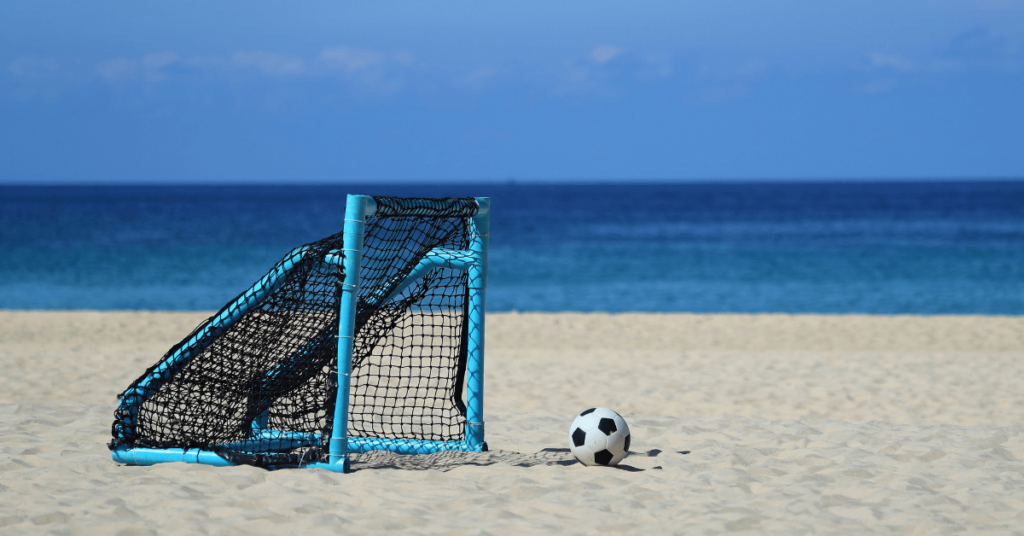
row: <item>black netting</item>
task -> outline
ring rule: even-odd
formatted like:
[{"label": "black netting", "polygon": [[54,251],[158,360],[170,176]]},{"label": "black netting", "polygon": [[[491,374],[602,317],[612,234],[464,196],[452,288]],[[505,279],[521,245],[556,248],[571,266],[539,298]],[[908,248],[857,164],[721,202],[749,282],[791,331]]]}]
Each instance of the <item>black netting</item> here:
[{"label": "black netting", "polygon": [[[268,466],[325,459],[332,426],[337,384],[337,331],[342,271],[338,265],[324,262],[329,256],[337,258],[344,249],[341,233],[291,251],[263,280],[190,334],[122,393],[122,402],[115,415],[112,446],[213,450],[234,462]],[[367,218],[357,311],[348,435],[392,439],[462,440],[466,415],[462,397],[466,352],[465,344],[467,281],[465,272],[434,268],[405,289],[402,283],[426,255],[435,249],[464,250],[469,246],[469,219],[478,210],[474,199],[375,198],[377,213]],[[239,311],[243,303],[256,304],[232,323],[220,320]],[[282,274],[276,287],[271,278],[274,272]]]},{"label": "black netting", "polygon": [[[436,268],[386,303],[376,304],[377,298],[390,296],[431,249],[465,250],[469,245],[467,216],[475,213],[476,205],[473,199],[456,200],[451,207],[454,216],[437,211],[437,200],[377,198],[378,212],[366,221],[356,339],[354,350],[349,419],[350,435],[366,437],[442,440],[462,439],[465,417],[461,380],[465,362],[464,336],[467,281],[465,272]],[[424,216],[393,216],[399,210],[412,210]]]}]

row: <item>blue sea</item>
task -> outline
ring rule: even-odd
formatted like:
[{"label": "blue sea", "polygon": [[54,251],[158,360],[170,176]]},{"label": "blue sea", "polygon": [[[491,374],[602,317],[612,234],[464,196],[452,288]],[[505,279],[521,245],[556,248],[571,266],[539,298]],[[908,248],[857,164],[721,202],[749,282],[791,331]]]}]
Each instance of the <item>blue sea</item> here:
[{"label": "blue sea", "polygon": [[92,309],[215,310],[247,288],[292,248],[341,230],[346,194],[425,196],[491,196],[493,205],[488,300],[489,311],[645,311],[1024,315],[1024,182],[966,182],[726,183],[524,185],[514,184],[449,185],[0,187],[0,309]]}]

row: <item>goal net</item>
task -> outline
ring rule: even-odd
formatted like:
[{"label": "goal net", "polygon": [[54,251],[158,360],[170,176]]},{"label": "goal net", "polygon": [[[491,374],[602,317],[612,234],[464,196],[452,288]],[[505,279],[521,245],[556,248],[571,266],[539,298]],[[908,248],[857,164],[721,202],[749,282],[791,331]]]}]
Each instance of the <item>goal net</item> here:
[{"label": "goal net", "polygon": [[[331,438],[348,437],[347,452],[382,448],[408,452],[466,447],[467,406],[464,401],[472,293],[483,289],[471,286],[465,260],[473,255],[472,244],[480,239],[473,222],[481,208],[476,198],[441,199],[374,197],[366,198],[374,210],[363,219],[362,248],[345,248],[357,242],[346,231],[292,250],[269,273],[177,344],[119,395],[110,446],[118,460],[143,464],[174,460],[180,452],[184,461],[240,463],[271,467],[328,463]],[[354,311],[344,312],[342,305],[345,288],[355,293]],[[346,276],[345,266],[351,267],[354,254],[359,277]],[[354,316],[350,334],[345,332],[345,315]],[[351,359],[351,377],[339,359]],[[348,393],[347,404],[338,404],[339,393]],[[341,421],[346,430],[332,429]],[[196,453],[196,460],[187,459],[188,452]]]}]

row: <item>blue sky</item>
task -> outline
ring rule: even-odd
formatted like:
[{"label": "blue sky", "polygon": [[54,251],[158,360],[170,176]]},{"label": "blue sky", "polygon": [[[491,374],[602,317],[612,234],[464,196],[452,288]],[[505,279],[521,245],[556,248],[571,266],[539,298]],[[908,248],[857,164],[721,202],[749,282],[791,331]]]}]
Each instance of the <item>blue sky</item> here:
[{"label": "blue sky", "polygon": [[1024,0],[782,1],[517,2],[419,1],[337,2],[81,2],[41,0],[0,5],[0,183],[55,183],[433,181],[506,181],[790,179],[1024,178]]}]

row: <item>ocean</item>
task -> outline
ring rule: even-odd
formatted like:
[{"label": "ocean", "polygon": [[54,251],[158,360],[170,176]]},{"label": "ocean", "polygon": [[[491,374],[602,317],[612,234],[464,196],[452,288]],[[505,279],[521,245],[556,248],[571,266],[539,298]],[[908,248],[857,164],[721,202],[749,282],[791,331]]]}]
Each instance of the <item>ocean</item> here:
[{"label": "ocean", "polygon": [[247,288],[290,249],[341,230],[346,194],[426,196],[489,196],[493,198],[488,311],[646,311],[1024,315],[1024,182],[805,182],[594,184],[550,185],[524,184],[269,186],[0,186],[0,309],[78,309],[215,310]]}]

